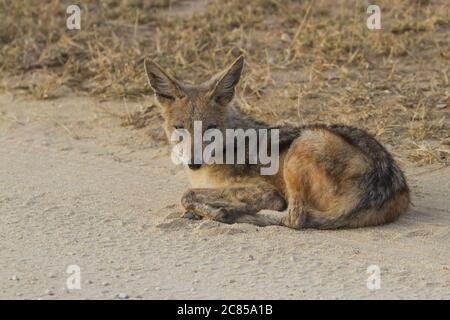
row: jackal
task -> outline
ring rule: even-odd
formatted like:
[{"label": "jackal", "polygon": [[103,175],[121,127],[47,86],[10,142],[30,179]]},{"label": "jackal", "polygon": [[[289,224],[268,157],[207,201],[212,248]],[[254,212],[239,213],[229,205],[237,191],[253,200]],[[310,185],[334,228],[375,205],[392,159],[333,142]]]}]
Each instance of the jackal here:
[{"label": "jackal", "polygon": [[[297,229],[309,228],[326,229],[347,228],[371,226],[392,222],[408,209],[410,202],[409,189],[403,173],[386,149],[364,130],[344,125],[310,125],[294,127],[284,126],[272,127],[245,114],[232,102],[244,63],[242,55],[225,70],[209,80],[198,85],[187,84],[169,74],[153,61],[145,61],[146,74],[162,112],[166,134],[169,138],[175,129],[184,129],[192,134],[194,121],[202,121],[204,129],[216,128],[222,131],[229,128],[234,129],[262,128],[279,130],[279,171],[273,175],[261,175],[258,164],[215,164],[189,163],[186,168],[192,187],[183,194],[181,201],[187,215],[229,223],[249,223],[261,226],[281,225]],[[264,209],[283,211],[287,208],[287,214],[279,218],[270,217],[257,212]]]}]

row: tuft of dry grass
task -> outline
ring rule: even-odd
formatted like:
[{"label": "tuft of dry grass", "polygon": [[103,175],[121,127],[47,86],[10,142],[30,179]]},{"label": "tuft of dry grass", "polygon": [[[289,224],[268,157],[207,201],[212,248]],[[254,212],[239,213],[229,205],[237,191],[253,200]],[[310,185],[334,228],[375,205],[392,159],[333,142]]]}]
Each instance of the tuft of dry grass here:
[{"label": "tuft of dry grass", "polygon": [[[366,25],[368,3],[361,1],[230,0],[127,0],[81,1],[81,30],[66,31],[66,9],[70,1],[54,0],[43,2],[20,0],[2,0],[0,4],[0,71],[3,76],[0,86],[7,90],[21,90],[39,99],[50,99],[75,91],[108,98],[139,98],[151,93],[145,81],[142,64],[145,57],[154,59],[183,79],[200,80],[217,71],[241,53],[246,56],[246,66],[237,99],[246,111],[270,122],[281,120],[292,124],[317,122],[322,123],[342,123],[366,128],[403,160],[418,163],[448,163],[450,158],[449,134],[450,92],[450,7],[447,0],[425,1],[382,0],[377,2],[381,9],[382,30],[369,30]],[[152,110],[142,115],[147,122]]]}]

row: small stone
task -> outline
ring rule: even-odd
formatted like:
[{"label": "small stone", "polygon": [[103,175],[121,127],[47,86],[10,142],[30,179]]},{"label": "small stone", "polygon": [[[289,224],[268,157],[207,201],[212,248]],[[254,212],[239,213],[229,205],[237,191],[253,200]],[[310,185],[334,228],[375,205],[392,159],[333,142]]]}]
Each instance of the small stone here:
[{"label": "small stone", "polygon": [[236,57],[242,54],[241,50],[239,48],[235,47],[233,47],[233,49],[231,51],[232,55]]},{"label": "small stone", "polygon": [[391,152],[395,150],[394,149],[393,145],[387,143],[383,145],[385,146],[385,148],[389,151]]},{"label": "small stone", "polygon": [[86,280],[85,283],[88,284],[93,284],[93,281],[91,280]]},{"label": "small stone", "polygon": [[51,290],[49,289],[45,291],[45,294],[51,296],[55,295],[53,294],[55,293]]},{"label": "small stone", "polygon": [[448,106],[445,104],[437,104],[436,107],[438,109],[444,109]]},{"label": "small stone", "polygon": [[291,38],[288,34],[284,33],[281,35],[281,40],[285,42],[291,42]]},{"label": "small stone", "polygon": [[49,273],[48,276],[50,278],[56,278],[56,275],[52,273]]},{"label": "small stone", "polygon": [[159,286],[155,287],[156,292],[157,291],[161,291],[161,287],[157,287]]},{"label": "small stone", "polygon": [[290,256],[289,260],[292,262],[296,262],[294,261],[296,260],[294,256]]},{"label": "small stone", "polygon": [[125,293],[119,293],[117,296],[118,299],[124,300],[129,298],[129,295]]},{"label": "small stone", "polygon": [[15,281],[19,281],[20,280],[16,275],[12,275],[14,276],[11,276],[10,280]]},{"label": "small stone", "polygon": [[110,283],[108,282],[102,282],[102,286],[104,286],[105,287],[110,285]]},{"label": "small stone", "polygon": [[256,259],[251,255],[250,254],[247,258],[248,261],[252,261]]}]

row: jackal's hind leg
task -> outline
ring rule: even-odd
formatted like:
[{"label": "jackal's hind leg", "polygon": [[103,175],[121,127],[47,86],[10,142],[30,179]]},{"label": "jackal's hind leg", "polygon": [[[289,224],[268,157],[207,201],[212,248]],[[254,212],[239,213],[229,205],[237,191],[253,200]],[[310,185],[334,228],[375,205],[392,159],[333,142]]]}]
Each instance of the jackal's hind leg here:
[{"label": "jackal's hind leg", "polygon": [[289,203],[288,212],[286,216],[284,216],[281,220],[282,225],[292,228],[297,229],[301,229],[305,227],[307,216],[307,212],[301,201],[297,198],[292,197]]}]

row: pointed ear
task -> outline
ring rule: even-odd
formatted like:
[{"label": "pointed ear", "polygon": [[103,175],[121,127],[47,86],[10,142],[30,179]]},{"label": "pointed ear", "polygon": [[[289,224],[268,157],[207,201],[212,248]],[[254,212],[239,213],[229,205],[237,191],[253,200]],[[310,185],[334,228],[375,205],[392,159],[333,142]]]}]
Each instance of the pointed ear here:
[{"label": "pointed ear", "polygon": [[212,99],[221,105],[227,105],[233,99],[235,91],[235,87],[239,81],[244,63],[244,59],[241,55],[229,68],[224,71],[222,76],[219,79],[211,95],[211,99]]},{"label": "pointed ear", "polygon": [[156,96],[160,102],[170,102],[181,96],[181,91],[180,86],[177,80],[176,80],[163,70],[159,65],[152,61],[146,59],[144,62],[144,65],[148,81]]}]

